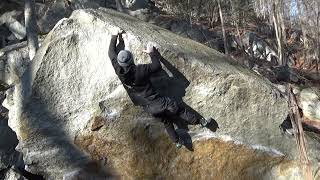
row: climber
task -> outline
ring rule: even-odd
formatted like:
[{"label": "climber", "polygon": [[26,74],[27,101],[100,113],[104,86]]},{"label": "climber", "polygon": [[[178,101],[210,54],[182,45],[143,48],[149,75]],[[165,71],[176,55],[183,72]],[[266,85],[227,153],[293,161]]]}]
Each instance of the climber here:
[{"label": "climber", "polygon": [[[138,106],[142,106],[145,111],[153,115],[153,116],[161,119],[169,136],[176,145],[177,148],[181,148],[184,144],[183,140],[179,137],[174,128],[172,120],[178,118],[185,120],[186,123],[194,125],[199,124],[203,127],[208,127],[213,118],[206,119],[201,117],[199,118],[193,113],[184,108],[179,106],[177,102],[170,98],[160,96],[152,86],[150,79],[150,75],[162,69],[160,62],[161,56],[158,50],[152,46],[147,47],[147,49],[142,52],[149,54],[152,62],[149,64],[143,64],[135,65],[134,62],[132,53],[128,50],[124,50],[124,42],[122,36],[123,31],[118,28],[115,28],[110,31],[112,35],[108,54],[116,73],[121,81],[133,103]],[[119,42],[117,46],[116,45],[118,38]]]}]

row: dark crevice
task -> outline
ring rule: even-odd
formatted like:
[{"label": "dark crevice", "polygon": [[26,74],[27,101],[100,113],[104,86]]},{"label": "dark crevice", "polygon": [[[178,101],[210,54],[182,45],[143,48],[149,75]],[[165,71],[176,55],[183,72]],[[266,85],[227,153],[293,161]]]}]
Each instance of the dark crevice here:
[{"label": "dark crevice", "polygon": [[0,178],[1,180],[5,178],[6,172],[10,169],[8,168],[0,170]]},{"label": "dark crevice", "polygon": [[[13,156],[15,160],[13,160],[8,168],[1,170],[0,171],[0,179],[4,179],[6,175],[6,173],[10,170],[10,166],[12,166],[11,168],[16,172],[23,176],[24,177],[29,180],[44,180],[43,176],[35,174],[33,174],[25,170],[24,167],[25,166],[23,162],[22,153],[19,152],[15,150],[12,152],[11,156]],[[10,128],[12,133],[14,133],[15,139],[14,137],[14,141],[15,142],[11,141],[8,143],[16,144],[15,147],[18,143],[19,142],[15,133],[8,125],[8,116],[9,110],[2,106],[2,104],[3,102],[6,97],[5,92],[8,88],[5,88],[9,85],[2,83],[0,85],[0,125],[6,127],[7,125],[9,129]]]},{"label": "dark crevice", "polygon": [[[282,133],[282,134],[289,135],[293,137],[294,134],[292,125],[289,115],[288,115],[286,119],[281,123],[279,127]],[[302,126],[304,131],[309,132],[310,132],[320,135],[320,130],[317,128],[303,122],[302,121]],[[302,110],[299,108],[300,113],[302,113]]]},{"label": "dark crevice", "polygon": [[33,174],[27,171],[22,167],[8,167],[8,168],[0,170],[0,179],[5,179],[6,175],[10,169],[11,169],[25,178],[29,180],[45,180],[45,178],[43,176],[35,174]]}]

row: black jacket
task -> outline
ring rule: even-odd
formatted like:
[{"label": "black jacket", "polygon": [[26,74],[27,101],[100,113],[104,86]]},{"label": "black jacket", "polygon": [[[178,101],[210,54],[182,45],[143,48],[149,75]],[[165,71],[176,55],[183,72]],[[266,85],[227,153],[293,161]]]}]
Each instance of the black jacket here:
[{"label": "black jacket", "polygon": [[123,84],[129,96],[134,104],[143,106],[149,104],[152,100],[156,99],[159,95],[152,87],[150,79],[151,74],[156,72],[161,69],[161,65],[159,60],[161,57],[160,53],[154,48],[154,52],[149,54],[151,58],[152,63],[148,64],[131,65],[131,66],[124,68],[119,65],[117,61],[117,55],[124,46],[123,38],[119,35],[119,43],[116,47],[117,37],[116,35],[112,36],[109,48],[108,54],[116,73]]}]

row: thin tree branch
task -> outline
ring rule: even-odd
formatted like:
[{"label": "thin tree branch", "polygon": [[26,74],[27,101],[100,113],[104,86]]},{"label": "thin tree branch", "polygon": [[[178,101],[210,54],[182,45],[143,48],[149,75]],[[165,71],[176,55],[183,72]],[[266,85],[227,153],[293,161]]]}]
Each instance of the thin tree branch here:
[{"label": "thin tree branch", "polygon": [[31,61],[35,55],[38,48],[39,48],[37,32],[37,28],[35,10],[35,4],[34,0],[25,0],[25,13],[24,11],[25,17],[25,24],[26,28],[28,45],[29,51],[29,57]]}]

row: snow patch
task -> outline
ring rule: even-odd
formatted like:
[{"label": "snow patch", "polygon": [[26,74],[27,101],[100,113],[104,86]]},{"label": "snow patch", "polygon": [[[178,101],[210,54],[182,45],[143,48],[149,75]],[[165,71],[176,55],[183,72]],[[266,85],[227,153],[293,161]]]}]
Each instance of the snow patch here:
[{"label": "snow patch", "polygon": [[262,151],[274,156],[284,156],[284,154],[277,150],[272,148],[261,145],[256,145],[258,144],[252,145],[245,144],[245,143],[238,140],[232,138],[231,136],[222,134],[220,135],[219,135],[216,133],[211,132],[211,131],[206,129],[200,133],[197,134],[192,137],[193,141],[201,141],[211,139],[218,139],[222,141],[229,142],[231,142],[236,145],[243,145],[251,149],[258,150]]},{"label": "snow patch", "polygon": [[209,88],[207,88],[207,86],[201,84],[194,87],[194,88],[198,94],[202,95],[203,96],[208,96],[208,94],[210,94],[211,89]]},{"label": "snow patch", "polygon": [[280,156],[284,156],[284,154],[277,150],[272,148],[267,147],[260,145],[252,145],[254,146],[250,146],[254,149],[259,150],[271,153],[272,154],[273,154]]}]

